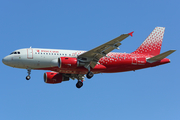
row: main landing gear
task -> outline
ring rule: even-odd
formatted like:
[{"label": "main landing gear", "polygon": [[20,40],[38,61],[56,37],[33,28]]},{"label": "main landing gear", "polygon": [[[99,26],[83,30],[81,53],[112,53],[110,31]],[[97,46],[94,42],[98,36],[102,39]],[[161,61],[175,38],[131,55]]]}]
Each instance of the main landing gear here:
[{"label": "main landing gear", "polygon": [[[77,77],[78,81],[76,84],[77,89],[78,88],[80,88],[84,85],[83,84],[84,77]],[[90,71],[86,74],[87,79],[88,78],[89,79],[93,77],[94,75],[94,73]]]},{"label": "main landing gear", "polygon": [[93,72],[89,71],[91,70],[90,65],[90,64],[84,66],[87,70],[88,68],[88,73],[86,75],[87,78],[89,79],[93,77],[94,76]]},{"label": "main landing gear", "polygon": [[31,69],[27,69],[28,73],[27,71],[28,75],[26,76],[26,80],[28,80],[32,77],[30,77],[31,71]]},{"label": "main landing gear", "polygon": [[79,88],[81,88],[83,86],[83,82],[78,80],[77,84],[76,82],[76,87]]},{"label": "main landing gear", "polygon": [[89,79],[93,77],[94,76],[93,72],[89,71],[86,75],[87,78]]}]

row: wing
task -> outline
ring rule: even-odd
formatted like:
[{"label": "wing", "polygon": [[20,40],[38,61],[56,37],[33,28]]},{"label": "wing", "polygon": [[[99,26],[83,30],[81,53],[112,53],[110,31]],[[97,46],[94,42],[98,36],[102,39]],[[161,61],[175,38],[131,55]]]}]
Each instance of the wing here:
[{"label": "wing", "polygon": [[119,47],[121,44],[120,42],[129,36],[133,36],[132,35],[133,32],[127,34],[123,34],[116,38],[108,42],[97,47],[82,54],[78,56],[78,59],[82,60],[86,60],[86,67],[88,63],[90,66],[90,67],[94,68],[97,63],[101,57],[102,58],[104,56],[105,56],[110,52],[115,49],[119,49]]}]

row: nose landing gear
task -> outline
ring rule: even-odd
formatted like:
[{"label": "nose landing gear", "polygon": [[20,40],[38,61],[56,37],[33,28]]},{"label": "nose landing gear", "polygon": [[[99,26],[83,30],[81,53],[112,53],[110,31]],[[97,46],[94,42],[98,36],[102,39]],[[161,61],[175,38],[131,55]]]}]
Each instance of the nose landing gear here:
[{"label": "nose landing gear", "polygon": [[28,73],[27,71],[28,75],[26,76],[26,80],[28,80],[32,77],[30,77],[31,71],[31,69],[27,69]]},{"label": "nose landing gear", "polygon": [[26,76],[26,80],[29,80],[31,77],[30,76]]}]

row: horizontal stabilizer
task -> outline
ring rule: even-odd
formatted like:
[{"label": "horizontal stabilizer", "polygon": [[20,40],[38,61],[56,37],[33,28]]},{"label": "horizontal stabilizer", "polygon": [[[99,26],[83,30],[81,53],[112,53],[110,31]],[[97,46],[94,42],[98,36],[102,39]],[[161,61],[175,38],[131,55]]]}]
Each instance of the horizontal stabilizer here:
[{"label": "horizontal stabilizer", "polygon": [[168,51],[158,55],[151,58],[149,58],[148,57],[147,62],[151,63],[161,60],[165,58],[177,50],[170,50]]}]

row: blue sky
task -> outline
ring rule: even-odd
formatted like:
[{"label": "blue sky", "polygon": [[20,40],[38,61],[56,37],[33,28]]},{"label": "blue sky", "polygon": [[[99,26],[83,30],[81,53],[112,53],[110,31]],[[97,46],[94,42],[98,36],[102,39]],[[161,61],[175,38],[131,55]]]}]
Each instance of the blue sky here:
[{"label": "blue sky", "polygon": [[113,0],[109,1],[105,0],[94,0],[88,1],[78,0],[54,1],[56,0],[47,1],[37,0],[25,1],[19,0],[15,1],[10,0],[0,1],[0,43],[1,59],[16,49],[32,47],[37,48],[75,49],[76,50],[89,50],[110,40],[124,33],[128,33],[134,30],[134,36],[130,37],[123,41],[119,51],[114,49],[115,52],[133,52],[144,40],[156,26],[166,27],[161,53],[174,48],[178,51],[167,57],[171,59],[171,63],[157,67],[139,70],[134,72],[130,72],[107,74],[100,74],[96,75],[90,80],[87,79],[81,89],[77,89],[75,85],[77,81],[72,80],[59,84],[52,85],[44,83],[43,76],[44,71],[32,71],[30,82],[25,80],[27,74],[27,70],[14,68],[6,66],[1,62],[0,67],[1,82],[0,87],[0,119],[7,120],[37,120],[41,119],[46,120],[52,119],[53,120],[85,120],[99,119],[108,120],[117,120],[121,119],[126,120],[130,120],[134,119],[141,120],[176,120],[180,119],[180,90],[179,86],[180,84],[179,69],[180,65],[179,60],[179,40],[180,24],[179,7],[180,1],[176,0],[167,1],[155,0],[139,1],[141,0],[133,0],[123,1]]}]

